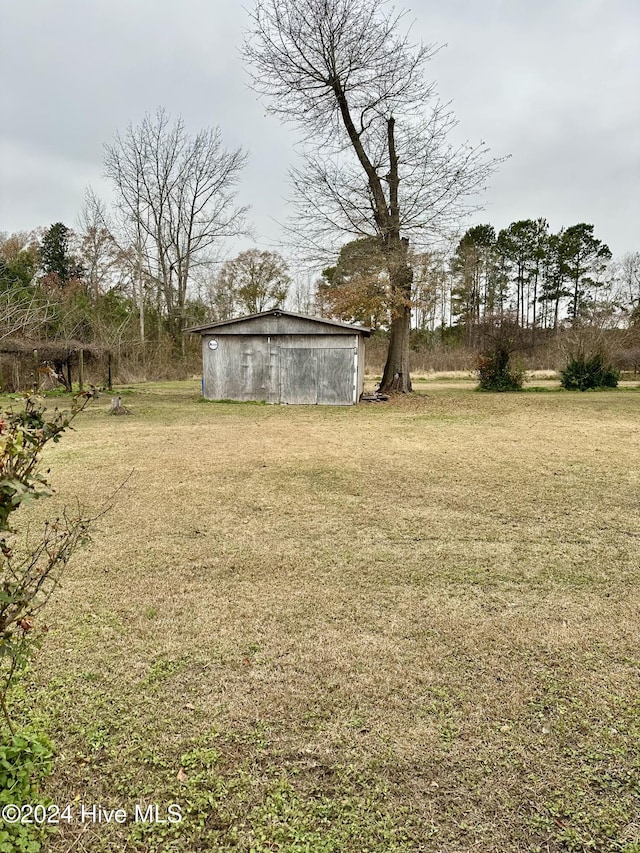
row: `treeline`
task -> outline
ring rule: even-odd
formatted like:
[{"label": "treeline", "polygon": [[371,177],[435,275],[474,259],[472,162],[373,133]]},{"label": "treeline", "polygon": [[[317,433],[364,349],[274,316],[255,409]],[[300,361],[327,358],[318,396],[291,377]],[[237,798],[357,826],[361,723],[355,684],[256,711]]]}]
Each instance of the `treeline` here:
[{"label": "treeline", "polygon": [[[583,222],[552,233],[545,218],[516,221],[498,232],[490,223],[469,228],[450,249],[427,252],[409,251],[412,274],[412,339],[415,350],[426,347],[466,348],[472,351],[483,347],[487,332],[503,322],[522,331],[520,338],[530,348],[575,328],[612,329],[632,328],[640,319],[640,251],[615,260],[608,246],[594,234],[594,226]],[[383,255],[373,239],[354,240],[343,247],[335,266],[326,268],[317,284],[318,311],[385,331],[393,311]]]},{"label": "treeline", "polygon": [[117,137],[105,150],[105,170],[115,189],[115,203],[110,209],[89,189],[74,229],[61,222],[28,233],[0,234],[0,345],[13,352],[7,341],[23,341],[25,348],[40,341],[69,341],[107,350],[129,365],[131,377],[173,375],[182,364],[187,372],[197,369],[198,340],[183,333],[190,326],[280,306],[364,324],[384,333],[410,308],[413,347],[448,349],[459,366],[454,350],[478,351],[487,328],[505,320],[527,334],[528,346],[575,327],[631,328],[640,316],[640,251],[616,260],[591,224],[579,223],[552,233],[545,219],[520,220],[499,231],[489,224],[473,226],[447,250],[418,251],[403,240],[402,263],[404,287],[392,285],[388,253],[379,236],[349,241],[314,286],[294,277],[285,259],[276,252],[250,249],[222,263],[224,239],[248,233],[245,208],[237,204],[235,187],[245,159],[242,150],[225,150],[216,127],[190,137],[180,120],[172,123],[162,109]]},{"label": "treeline", "polygon": [[450,312],[456,323],[471,328],[488,317],[504,316],[507,312],[522,329],[558,329],[562,325],[593,321],[597,314],[624,312],[629,316],[637,310],[640,298],[640,252],[629,256],[618,263],[612,263],[612,254],[607,245],[594,235],[594,225],[579,223],[552,233],[545,218],[516,221],[497,233],[491,224],[475,226],[464,234],[449,262],[451,275]]},{"label": "treeline", "polygon": [[165,340],[181,352],[183,348],[182,329],[212,319],[223,319],[243,313],[254,313],[283,305],[291,283],[286,262],[278,253],[251,249],[224,263],[207,267],[201,278],[193,281],[180,306],[180,324],[169,315],[162,291],[153,277],[140,271],[138,259],[121,246],[106,226],[85,219],[81,228],[74,230],[59,222],[45,229],[0,236],[0,340],[18,336],[35,341],[72,340],[119,350],[125,347],[151,345]]},{"label": "treeline", "polygon": [[[132,370],[160,376],[187,354],[191,369],[197,366],[197,341],[182,333],[188,326],[281,306],[369,325],[384,333],[393,309],[384,258],[375,240],[355,240],[344,246],[334,267],[326,268],[314,289],[293,284],[287,261],[277,253],[252,248],[223,263],[201,261],[193,271],[181,299],[173,301],[146,257],[120,239],[103,204],[88,191],[76,230],[59,223],[28,233],[0,235],[0,340],[17,337],[27,340],[72,340],[104,347],[126,360]],[[606,244],[594,235],[594,226],[582,223],[551,234],[545,219],[519,221],[498,232],[489,224],[470,227],[451,251],[409,252],[413,278],[413,350],[437,347],[449,351],[450,366],[461,366],[456,350],[480,348],[487,324],[505,318],[527,332],[530,344],[575,327],[631,328],[640,315],[640,251],[614,261]],[[441,352],[436,362],[441,369],[447,367],[447,356]]]}]

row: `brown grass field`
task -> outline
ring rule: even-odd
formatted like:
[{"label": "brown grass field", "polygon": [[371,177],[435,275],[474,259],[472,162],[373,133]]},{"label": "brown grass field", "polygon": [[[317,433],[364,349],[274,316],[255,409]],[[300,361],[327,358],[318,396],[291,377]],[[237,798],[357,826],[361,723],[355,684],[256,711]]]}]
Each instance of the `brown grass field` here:
[{"label": "brown grass field", "polygon": [[44,845],[55,853],[202,851],[517,853],[524,851],[640,851],[640,528],[639,515],[640,389],[631,387],[608,392],[480,394],[463,382],[418,383],[421,392],[393,402],[342,409],[203,402],[194,381],[133,386],[123,397],[132,417],[107,418],[108,398],[98,400],[46,459],[57,495],[29,510],[33,523],[74,499],[95,512],[125,479],[109,513],[96,521],[92,544],[74,558],[45,616],[51,630],[17,702],[52,738],[58,755],[45,791],[55,804],[96,804],[133,811],[135,803],[180,804],[185,819],[180,824],[65,824]]}]

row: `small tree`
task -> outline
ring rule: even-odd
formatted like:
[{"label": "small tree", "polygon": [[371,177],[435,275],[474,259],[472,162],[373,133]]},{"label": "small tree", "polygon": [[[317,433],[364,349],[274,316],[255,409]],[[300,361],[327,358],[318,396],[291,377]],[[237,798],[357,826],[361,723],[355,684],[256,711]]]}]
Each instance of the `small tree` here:
[{"label": "small tree", "polygon": [[[52,771],[52,749],[48,739],[39,732],[24,728],[17,732],[9,712],[8,694],[40,643],[47,627],[38,627],[36,617],[58,584],[60,573],[79,544],[86,539],[88,519],[65,512],[62,517],[45,523],[43,534],[34,542],[19,542],[11,525],[12,516],[24,503],[51,493],[46,476],[36,471],[42,452],[48,441],[56,442],[93,395],[91,391],[76,398],[70,412],[55,411],[52,416],[33,398],[28,397],[23,411],[5,411],[0,419],[0,709],[0,808],[9,807],[14,810],[26,804],[40,804],[39,781]],[[0,850],[40,851],[45,826],[35,823],[7,822],[0,824]]]},{"label": "small tree", "polygon": [[521,331],[517,323],[511,320],[503,320],[499,318],[494,323],[487,321],[482,329],[484,340],[484,346],[481,354],[478,358],[479,389],[489,391],[520,391],[523,386],[525,371],[512,363],[512,354],[521,348]]},{"label": "small tree", "polygon": [[619,309],[612,303],[588,311],[584,310],[581,318],[572,323],[571,327],[564,336],[563,353],[566,360],[566,367],[560,372],[562,386],[569,390],[585,390],[598,388],[617,387],[620,372],[612,366],[616,357],[620,339],[614,334],[620,325],[621,315]]}]

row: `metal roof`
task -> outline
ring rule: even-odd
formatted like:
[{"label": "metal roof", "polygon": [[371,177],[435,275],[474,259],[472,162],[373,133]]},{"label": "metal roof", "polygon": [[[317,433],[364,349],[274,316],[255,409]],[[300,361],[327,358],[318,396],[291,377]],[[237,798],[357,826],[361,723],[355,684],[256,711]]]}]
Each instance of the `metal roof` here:
[{"label": "metal roof", "polygon": [[204,334],[211,330],[222,327],[245,321],[268,316],[281,316],[297,318],[315,322],[326,325],[349,329],[363,334],[368,338],[371,333],[371,329],[366,327],[320,317],[306,315],[280,309],[272,309],[267,311],[243,316],[191,328],[183,330],[186,332]]}]

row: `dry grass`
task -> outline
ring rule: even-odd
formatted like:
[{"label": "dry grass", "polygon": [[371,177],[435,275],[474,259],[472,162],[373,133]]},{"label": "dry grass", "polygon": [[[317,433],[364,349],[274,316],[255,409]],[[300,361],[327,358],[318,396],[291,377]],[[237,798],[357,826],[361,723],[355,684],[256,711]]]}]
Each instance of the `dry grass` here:
[{"label": "dry grass", "polygon": [[203,403],[194,382],[137,387],[124,398],[135,417],[108,419],[100,402],[48,457],[59,496],[96,507],[131,473],[108,515],[99,521],[92,547],[76,559],[47,615],[51,628],[28,694],[60,749],[49,795],[131,808],[136,801],[184,804],[190,816],[175,832],[164,826],[141,836],[133,826],[65,827],[50,849],[102,850],[483,851],[639,850],[640,730],[638,627],[639,543],[638,503],[639,393],[485,395],[449,387],[391,402],[345,409]]}]

